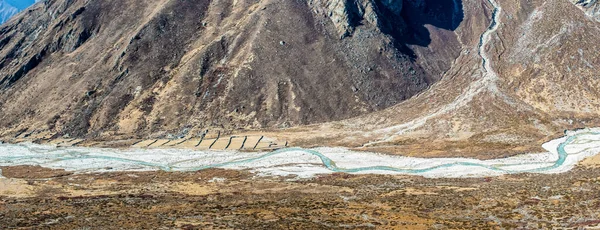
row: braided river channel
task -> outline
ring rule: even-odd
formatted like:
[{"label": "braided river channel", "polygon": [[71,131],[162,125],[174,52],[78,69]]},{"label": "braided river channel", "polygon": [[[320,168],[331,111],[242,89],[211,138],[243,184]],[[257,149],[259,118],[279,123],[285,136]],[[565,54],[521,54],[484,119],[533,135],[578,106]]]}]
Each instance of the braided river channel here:
[{"label": "braided river channel", "polygon": [[310,149],[290,148],[269,152],[256,153],[232,151],[201,151],[181,149],[117,149],[74,147],[59,147],[29,143],[13,144],[0,144],[0,166],[38,165],[44,167],[59,169],[81,173],[92,172],[131,171],[194,171],[212,168],[217,168],[252,171],[260,176],[283,176],[294,175],[298,177],[312,177],[319,174],[341,173],[364,174],[394,174],[421,175],[427,177],[482,177],[521,173],[558,173],[570,170],[581,160],[600,153],[600,128],[567,131],[564,137],[547,142],[542,146],[547,152],[524,154],[506,158],[486,160],[463,158],[423,158],[396,156],[337,148],[323,147]]}]

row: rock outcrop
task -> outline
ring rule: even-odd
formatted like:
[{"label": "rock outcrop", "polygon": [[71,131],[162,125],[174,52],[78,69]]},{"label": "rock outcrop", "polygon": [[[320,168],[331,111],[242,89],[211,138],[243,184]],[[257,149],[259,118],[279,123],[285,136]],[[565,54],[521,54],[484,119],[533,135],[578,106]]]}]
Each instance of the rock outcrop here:
[{"label": "rock outcrop", "polygon": [[[331,1],[327,0],[309,0],[309,4],[317,14],[322,14],[327,17],[329,17],[335,26],[341,38],[351,35],[356,27],[360,25],[363,21],[379,29],[388,30],[391,28],[381,28],[394,19],[401,19],[401,14],[403,2],[402,0],[335,0]],[[377,7],[382,7],[386,10],[392,13],[392,15],[386,15]],[[403,21],[401,20],[396,23],[399,25],[403,25]]]}]

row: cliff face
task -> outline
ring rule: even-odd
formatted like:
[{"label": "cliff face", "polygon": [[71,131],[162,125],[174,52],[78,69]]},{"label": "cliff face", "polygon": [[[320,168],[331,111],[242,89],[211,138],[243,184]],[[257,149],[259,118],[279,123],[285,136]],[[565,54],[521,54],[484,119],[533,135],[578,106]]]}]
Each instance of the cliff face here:
[{"label": "cliff face", "polygon": [[344,119],[386,108],[409,98],[437,82],[459,54],[462,45],[455,31],[463,17],[461,7],[456,2],[371,0],[350,1],[216,0],[179,1],[167,0],[133,1],[47,0],[0,27],[0,113],[3,118],[0,123],[6,135],[21,130],[49,130],[56,133],[83,136],[123,134],[147,135],[161,133],[183,133],[196,128],[218,127],[227,129],[248,128],[277,128]]},{"label": "cliff face", "polygon": [[335,26],[341,38],[350,37],[360,22],[365,22],[379,30],[392,30],[392,23],[400,30],[406,26],[401,14],[403,5],[403,0],[385,0],[381,1],[365,0],[352,1],[340,0],[335,0],[331,1],[325,0],[310,0],[309,3],[317,14],[329,15],[331,20]]}]

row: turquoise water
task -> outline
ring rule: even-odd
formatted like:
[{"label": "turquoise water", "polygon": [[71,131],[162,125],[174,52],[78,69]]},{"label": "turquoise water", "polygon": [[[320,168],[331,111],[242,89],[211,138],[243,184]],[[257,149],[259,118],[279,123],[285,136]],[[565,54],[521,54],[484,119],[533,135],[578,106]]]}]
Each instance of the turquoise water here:
[{"label": "turquoise water", "polygon": [[[386,166],[376,166],[352,168],[343,168],[336,166],[335,162],[318,151],[298,148],[289,148],[276,151],[254,158],[238,161],[224,163],[205,166],[189,169],[193,171],[211,168],[216,168],[228,166],[235,164],[240,164],[249,163],[275,155],[293,151],[301,151],[319,157],[323,165],[328,169],[334,172],[351,173],[356,173],[366,171],[387,171],[410,174],[420,174],[439,169],[448,168],[458,166],[462,166],[479,167],[495,171],[507,173],[541,172],[555,169],[563,165],[568,155],[564,149],[569,144],[575,140],[577,136],[572,136],[558,146],[558,160],[551,166],[536,169],[524,170],[507,170],[503,169],[498,166],[493,166],[469,162],[459,162],[444,164],[432,167],[421,169],[416,169],[398,168]],[[500,166],[510,166],[521,165],[521,164],[504,164]]]},{"label": "turquoise water", "polygon": [[240,166],[271,157],[291,152],[299,152],[306,153],[319,158],[322,165],[329,170],[333,172],[354,173],[376,171],[385,171],[397,173],[417,175],[440,169],[462,166],[484,168],[488,170],[510,174],[530,172],[537,173],[548,171],[562,166],[567,158],[568,154],[565,150],[566,146],[572,143],[581,135],[600,135],[600,133],[581,133],[569,137],[557,147],[558,159],[551,165],[533,169],[521,170],[509,170],[502,167],[537,164],[547,164],[553,162],[545,162],[504,164],[492,165],[462,161],[455,162],[424,168],[415,169],[413,168],[401,168],[386,166],[379,166],[348,168],[338,167],[332,159],[321,153],[315,150],[296,148],[290,148],[278,150],[250,158],[219,163],[197,166],[199,167],[178,167],[176,164],[196,159],[187,159],[183,161],[168,164],[116,157],[109,156],[93,155],[98,153],[87,153],[77,152],[76,149],[65,149],[34,147],[28,147],[27,151],[36,154],[23,156],[14,155],[10,156],[0,156],[0,165],[16,165],[31,164],[35,165],[39,162],[49,163],[70,161],[86,159],[98,159],[117,163],[117,162],[150,167],[166,171],[194,171],[213,168],[222,168],[230,166]]}]

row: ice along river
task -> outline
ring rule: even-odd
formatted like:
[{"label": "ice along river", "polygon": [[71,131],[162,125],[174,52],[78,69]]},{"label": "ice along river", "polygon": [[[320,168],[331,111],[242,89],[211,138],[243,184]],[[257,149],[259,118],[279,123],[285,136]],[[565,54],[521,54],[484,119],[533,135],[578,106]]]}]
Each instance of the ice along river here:
[{"label": "ice along river", "polygon": [[420,175],[428,177],[481,177],[520,173],[558,173],[570,170],[582,159],[600,153],[600,129],[596,128],[567,132],[565,137],[548,142],[543,145],[547,152],[526,154],[507,158],[488,160],[481,160],[465,158],[422,158],[395,156],[374,153],[353,151],[342,148],[317,148],[311,149],[291,148],[265,153],[253,153],[230,151],[199,151],[179,149],[107,149],[78,147],[58,148],[53,146],[30,144],[0,144],[0,166],[33,165],[79,172],[136,171],[151,171],[155,170],[174,171],[193,171],[214,168],[249,170],[261,175],[296,175],[300,177],[310,177],[320,174],[326,174],[338,172],[362,174],[397,174]]}]

